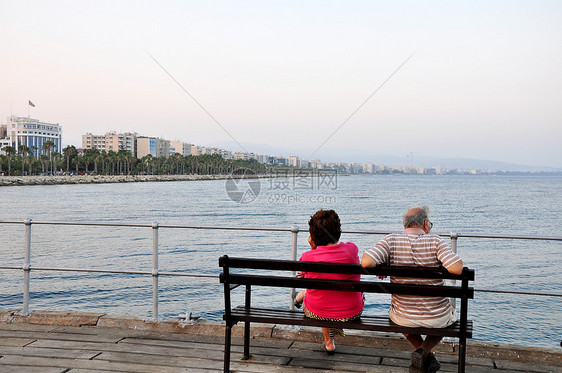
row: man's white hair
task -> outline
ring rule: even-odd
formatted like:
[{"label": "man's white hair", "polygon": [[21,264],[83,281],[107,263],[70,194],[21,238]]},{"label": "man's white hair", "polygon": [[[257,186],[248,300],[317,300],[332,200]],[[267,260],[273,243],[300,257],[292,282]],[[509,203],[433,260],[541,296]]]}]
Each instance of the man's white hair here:
[{"label": "man's white hair", "polygon": [[406,229],[413,226],[423,226],[426,219],[429,219],[429,208],[424,205],[418,205],[410,207],[404,214],[403,217],[403,224]]}]

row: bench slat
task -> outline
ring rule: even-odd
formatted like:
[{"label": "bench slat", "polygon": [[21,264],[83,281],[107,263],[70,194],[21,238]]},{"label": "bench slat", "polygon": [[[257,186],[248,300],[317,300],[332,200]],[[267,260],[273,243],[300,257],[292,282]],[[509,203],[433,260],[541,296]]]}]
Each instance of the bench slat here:
[{"label": "bench slat", "polygon": [[[229,281],[231,284],[254,285],[260,286],[300,288],[362,292],[409,295],[416,295],[461,298],[465,293],[460,286],[440,286],[409,284],[400,284],[375,281],[354,281],[340,280],[318,279],[306,279],[300,278],[262,275],[230,274]],[[467,297],[472,299],[474,295],[473,288],[469,287],[466,292]],[[224,277],[220,276],[221,283],[224,283]]]},{"label": "bench slat", "polygon": [[[233,321],[240,322],[255,322],[294,325],[326,327],[363,330],[373,330],[385,332],[393,332],[417,334],[427,334],[451,337],[459,337],[460,333],[460,322],[457,321],[448,327],[435,329],[431,328],[407,328],[393,323],[388,317],[380,316],[363,316],[357,320],[343,322],[315,320],[305,316],[303,312],[278,309],[260,308],[253,307],[248,309],[242,306],[238,306],[232,310],[232,315]],[[472,320],[467,320],[467,337],[472,338]]]},{"label": "bench slat", "polygon": [[465,268],[461,275],[450,274],[444,267],[431,268],[425,267],[402,267],[381,265],[371,268],[364,268],[359,264],[344,264],[332,263],[312,262],[285,260],[231,257],[224,256],[219,258],[219,267],[254,269],[273,270],[282,270],[298,272],[314,272],[351,274],[393,276],[414,278],[455,279],[460,280],[466,277],[470,281],[474,281],[474,270]]}]

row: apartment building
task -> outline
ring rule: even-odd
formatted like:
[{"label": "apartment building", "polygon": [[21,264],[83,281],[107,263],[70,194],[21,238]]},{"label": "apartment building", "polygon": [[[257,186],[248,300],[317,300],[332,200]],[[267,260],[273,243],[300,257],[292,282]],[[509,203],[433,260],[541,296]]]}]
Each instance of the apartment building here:
[{"label": "apartment building", "polygon": [[159,138],[141,136],[136,138],[137,148],[137,158],[141,158],[145,156],[150,154],[154,157],[169,157],[170,153],[170,141]]},{"label": "apartment building", "polygon": [[171,140],[170,143],[170,155],[177,153],[182,154],[180,155],[186,156],[191,155],[191,150],[192,144],[182,142],[178,140]]},{"label": "apartment building", "polygon": [[136,153],[136,141],[137,133],[120,133],[110,132],[105,134],[105,148],[106,152],[112,151],[117,152],[120,150],[125,150],[131,152],[134,156]]},{"label": "apartment building", "polygon": [[100,151],[105,151],[105,135],[94,135],[90,133],[86,133],[88,134],[82,135],[82,148],[85,149],[96,149]]},{"label": "apartment building", "polygon": [[134,156],[136,153],[136,141],[137,133],[123,133],[109,132],[104,135],[96,135],[89,133],[82,135],[82,149],[95,149],[107,152],[112,151],[117,152],[120,150],[125,150],[130,151]]}]

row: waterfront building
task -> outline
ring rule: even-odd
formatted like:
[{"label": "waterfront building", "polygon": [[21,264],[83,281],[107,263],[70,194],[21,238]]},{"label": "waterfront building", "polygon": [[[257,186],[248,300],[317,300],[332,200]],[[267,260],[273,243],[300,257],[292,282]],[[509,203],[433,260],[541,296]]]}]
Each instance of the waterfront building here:
[{"label": "waterfront building", "polygon": [[300,160],[298,156],[289,155],[288,158],[288,165],[294,167],[298,167],[300,166],[299,163]]},{"label": "waterfront building", "polygon": [[159,138],[152,137],[138,136],[137,139],[137,157],[140,158],[150,154],[154,157],[164,157],[168,158],[170,155],[170,141]]},{"label": "waterfront building", "polygon": [[375,173],[375,167],[373,163],[366,163],[362,165],[362,171],[363,173],[367,173],[371,174]]},{"label": "waterfront building", "polygon": [[27,146],[33,156],[37,157],[45,152],[42,148],[46,141],[52,141],[54,145],[52,151],[62,153],[62,128],[59,124],[44,122],[28,117],[13,116],[8,117],[7,130],[7,134],[10,139],[12,146],[18,151],[21,146]]},{"label": "waterfront building", "polygon": [[6,137],[0,137],[0,154],[5,155],[7,155],[6,154],[4,150],[5,147],[12,146],[12,143],[10,139]]},{"label": "waterfront building", "polygon": [[171,140],[170,143],[170,151],[171,155],[178,153],[182,155],[182,156],[186,156],[191,155],[191,150],[192,144],[182,142],[178,140]]},{"label": "waterfront building", "polygon": [[121,150],[129,151],[131,154],[136,155],[136,143],[137,133],[121,133],[109,132],[105,134],[105,151],[107,152],[111,151],[118,152]]},{"label": "waterfront building", "polygon": [[191,148],[191,155],[196,156],[203,154],[205,154],[206,150],[205,147],[198,146],[196,145],[192,145]]},{"label": "waterfront building", "polygon": [[1,156],[6,154],[4,150],[4,148],[8,146],[12,146],[11,140],[7,137],[7,124],[4,124],[0,125],[0,152]]},{"label": "waterfront building", "polygon": [[86,133],[88,134],[82,135],[82,148],[85,149],[96,149],[100,151],[105,151],[105,136],[103,135],[94,135],[90,133]]},{"label": "waterfront building", "polygon": [[206,154],[218,154],[224,159],[233,159],[233,154],[231,151],[220,148],[212,147],[214,148],[207,148],[206,150]]},{"label": "waterfront building", "polygon": [[136,153],[136,141],[137,133],[124,133],[108,132],[104,135],[95,135],[88,133],[82,136],[82,149],[95,149],[107,152],[112,151],[117,152],[120,150],[125,150],[130,151],[134,156]]}]

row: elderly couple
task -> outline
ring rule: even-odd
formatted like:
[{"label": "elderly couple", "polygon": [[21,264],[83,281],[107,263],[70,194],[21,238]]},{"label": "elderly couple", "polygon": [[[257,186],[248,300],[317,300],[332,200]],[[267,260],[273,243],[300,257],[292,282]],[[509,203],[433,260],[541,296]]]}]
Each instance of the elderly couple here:
[{"label": "elderly couple", "polygon": [[[463,267],[460,257],[452,251],[449,245],[437,235],[429,233],[433,225],[429,220],[429,209],[425,206],[416,206],[407,210],[403,216],[404,232],[400,234],[389,234],[364,253],[360,262],[358,255],[358,247],[353,243],[339,242],[341,231],[340,219],[334,210],[320,210],[313,215],[309,222],[309,242],[311,250],[304,253],[301,257],[301,261],[344,263],[360,263],[364,267],[372,267],[382,264],[401,266],[418,266],[437,267],[443,265],[450,273],[461,274]],[[456,320],[456,312],[448,298],[396,295],[392,295],[391,306],[389,311],[390,319],[398,325],[417,327],[440,328],[448,326]],[[298,293],[295,304],[298,308],[302,305],[307,317],[326,320],[335,320],[344,321],[360,318],[364,305],[364,299],[361,293],[351,292],[308,289]],[[441,337],[427,335],[425,339],[416,334],[405,334],[406,339],[414,346],[415,350],[411,355],[410,372],[436,372],[441,367],[431,350],[440,342]],[[329,356],[335,353],[334,335],[339,334],[343,336],[343,330],[322,328],[324,336],[324,348]],[[298,273],[298,277],[359,280],[360,275],[309,273]],[[443,284],[443,280],[419,279],[416,283],[436,285]],[[393,277],[390,282],[401,283],[409,280]]]}]

